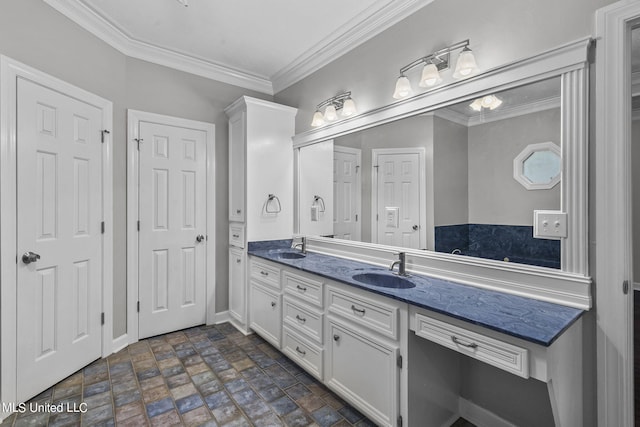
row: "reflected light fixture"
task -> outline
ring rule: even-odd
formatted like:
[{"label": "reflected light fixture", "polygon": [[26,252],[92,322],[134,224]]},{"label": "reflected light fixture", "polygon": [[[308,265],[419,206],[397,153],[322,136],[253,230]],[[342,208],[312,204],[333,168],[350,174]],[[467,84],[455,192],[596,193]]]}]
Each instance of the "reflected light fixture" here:
[{"label": "reflected light fixture", "polygon": [[189,6],[188,1],[189,0],[177,0],[178,3],[186,7],[188,7]]},{"label": "reflected light fixture", "polygon": [[486,95],[485,97],[479,98],[475,100],[468,106],[475,111],[480,112],[483,108],[486,109],[493,110],[500,106],[504,102],[495,95]]},{"label": "reflected light fixture", "polygon": [[[339,116],[344,117],[349,117],[354,115],[358,112],[355,103],[351,97],[351,92],[349,91],[335,96],[324,101],[319,104],[313,116],[311,127],[318,127],[324,125],[325,123],[337,120]],[[324,107],[324,113],[321,112]]]},{"label": "reflected light fixture", "polygon": [[451,51],[462,49],[459,55],[453,75],[453,77],[457,79],[469,77],[477,71],[477,65],[473,53],[469,47],[469,39],[444,48],[430,54],[426,56],[415,60],[400,69],[400,75],[397,80],[395,90],[393,96],[396,99],[402,99],[412,95],[413,93],[410,82],[405,73],[423,64],[421,78],[418,85],[421,87],[432,87],[442,82],[440,72],[449,68],[450,58]]}]

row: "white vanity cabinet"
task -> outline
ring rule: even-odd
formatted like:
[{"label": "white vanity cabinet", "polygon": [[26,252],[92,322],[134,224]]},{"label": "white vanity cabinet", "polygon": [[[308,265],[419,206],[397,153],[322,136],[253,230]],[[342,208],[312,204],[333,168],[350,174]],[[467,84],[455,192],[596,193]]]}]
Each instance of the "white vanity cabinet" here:
[{"label": "white vanity cabinet", "polygon": [[234,247],[230,247],[229,252],[229,314],[236,322],[243,323],[246,318],[246,287],[244,286],[245,280],[247,255],[242,248]]},{"label": "white vanity cabinet", "polygon": [[277,348],[281,348],[282,320],[282,296],[280,284],[280,268],[275,264],[265,262],[252,258],[250,269],[250,282],[249,309],[250,327],[265,339]]},{"label": "white vanity cabinet", "polygon": [[347,286],[333,282],[326,290],[327,300],[326,340],[325,384],[337,392],[365,414],[379,426],[397,426],[402,424],[401,409],[401,381],[403,348],[406,343],[406,328],[401,328],[401,324],[406,325],[407,305]]},{"label": "white vanity cabinet", "polygon": [[[271,102],[243,96],[224,110],[228,117],[229,136],[229,246],[235,248],[239,248],[246,255],[248,242],[269,240],[290,239],[293,231],[293,161],[292,138],[294,134],[296,109]],[[230,319],[235,326],[245,333],[249,333],[249,324],[248,311],[243,309],[252,298],[248,288],[246,262],[242,263],[246,271],[242,274],[232,264],[230,253],[229,302]]]},{"label": "white vanity cabinet", "polygon": [[283,304],[283,346],[282,351],[311,374],[322,381],[324,377],[324,338],[323,334],[324,328],[324,284],[319,277],[300,272],[284,271],[283,276],[284,299]]}]

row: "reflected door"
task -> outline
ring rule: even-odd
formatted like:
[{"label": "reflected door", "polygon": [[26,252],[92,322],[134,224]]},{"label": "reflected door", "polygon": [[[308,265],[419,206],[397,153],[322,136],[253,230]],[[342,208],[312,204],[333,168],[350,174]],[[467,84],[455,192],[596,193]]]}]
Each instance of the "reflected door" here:
[{"label": "reflected door", "polygon": [[148,122],[140,122],[139,196],[140,233],[139,238],[139,337],[144,338],[205,323],[206,263],[206,134],[202,131]]},{"label": "reflected door", "polygon": [[361,224],[360,205],[361,183],[360,174],[361,150],[338,146],[334,146],[334,235],[336,238],[361,241]]},{"label": "reflected door", "polygon": [[[19,402],[27,400],[101,356],[102,254],[101,213],[102,209],[101,146],[102,113],[97,107],[19,78],[17,88],[17,190],[17,241],[19,254],[17,273],[17,395]],[[32,254],[23,258],[25,251]]]},{"label": "reflected door", "polygon": [[373,218],[375,226],[374,235],[376,239],[374,243],[417,249],[423,247],[420,237],[420,228],[422,227],[420,203],[420,191],[424,191],[419,178],[424,175],[420,169],[424,163],[420,157],[420,153],[415,151],[399,149],[397,150],[373,150],[374,178],[375,217]]}]

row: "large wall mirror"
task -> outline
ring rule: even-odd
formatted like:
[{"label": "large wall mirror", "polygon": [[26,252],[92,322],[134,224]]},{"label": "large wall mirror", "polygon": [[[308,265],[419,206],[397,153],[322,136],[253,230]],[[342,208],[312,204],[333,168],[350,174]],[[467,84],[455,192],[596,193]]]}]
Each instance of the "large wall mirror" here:
[{"label": "large wall mirror", "polygon": [[[462,87],[436,93],[414,102],[418,107],[413,114],[401,104],[389,107],[395,117],[387,111],[375,111],[352,126],[337,124],[334,129],[309,131],[294,138],[298,163],[298,229],[300,233],[402,248],[418,252],[447,254],[448,259],[490,259],[493,266],[527,265],[588,275],[586,234],[586,125],[587,97],[585,65],[588,43],[580,42],[562,52],[570,66],[505,83],[498,81],[513,70],[501,70],[469,85],[472,90],[465,93]],[[534,238],[534,211],[562,211],[568,218],[568,238]],[[529,67],[533,70],[542,68],[547,59],[550,67],[558,67],[559,52],[552,52],[535,64],[533,60],[513,65],[514,75]],[[317,205],[318,196],[323,199],[322,208]]]}]

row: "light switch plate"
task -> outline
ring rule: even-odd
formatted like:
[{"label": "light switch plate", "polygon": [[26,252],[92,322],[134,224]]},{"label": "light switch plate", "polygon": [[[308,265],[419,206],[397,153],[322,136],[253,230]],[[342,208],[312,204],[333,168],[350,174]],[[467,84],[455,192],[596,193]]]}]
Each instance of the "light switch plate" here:
[{"label": "light switch plate", "polygon": [[559,240],[567,237],[567,214],[560,211],[538,210],[534,210],[533,233],[534,238]]}]

